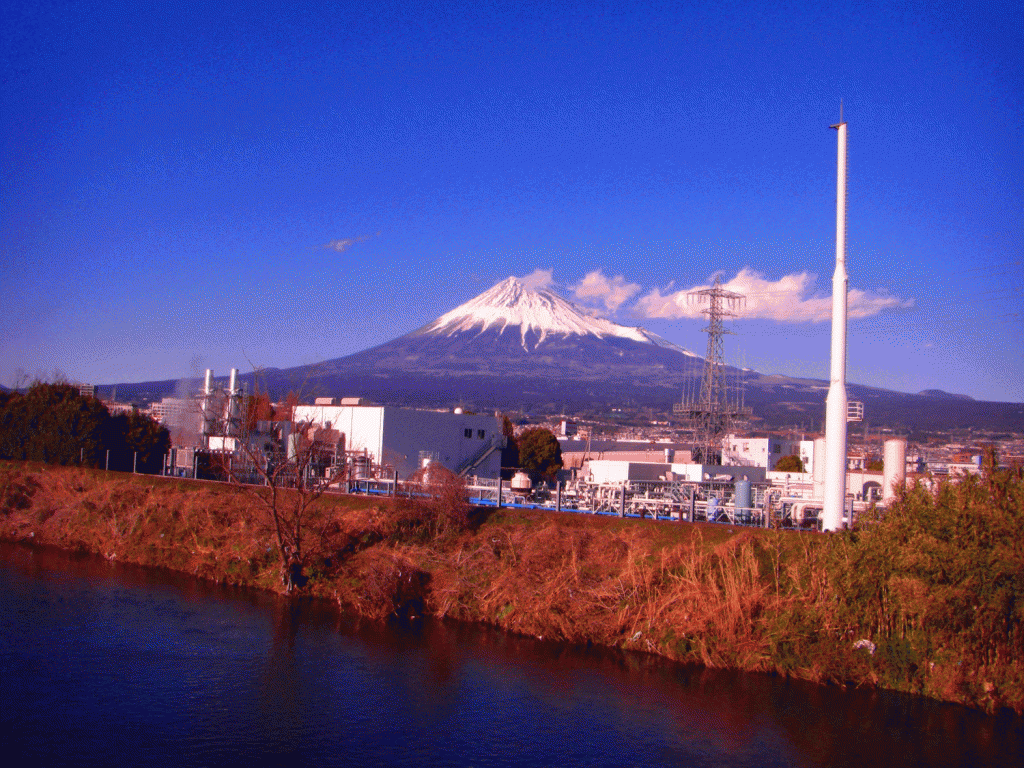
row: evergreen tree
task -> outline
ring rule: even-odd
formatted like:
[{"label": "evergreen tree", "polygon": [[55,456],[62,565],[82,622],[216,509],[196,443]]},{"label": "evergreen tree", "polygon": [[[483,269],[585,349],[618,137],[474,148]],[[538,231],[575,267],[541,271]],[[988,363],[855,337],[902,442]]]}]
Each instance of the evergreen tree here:
[{"label": "evergreen tree", "polygon": [[545,478],[554,480],[558,472],[562,467],[561,449],[556,437],[550,430],[538,427],[525,430],[518,438],[519,466],[534,478]]},{"label": "evergreen tree", "polygon": [[77,387],[67,384],[49,384],[37,382],[24,394],[6,393],[0,401],[0,458],[34,461],[63,465],[83,463],[88,466],[105,466],[107,449],[116,453],[117,465],[122,469],[132,469],[132,455],[138,451],[137,470],[154,473],[161,471],[164,456],[170,448],[170,438],[166,429],[148,417],[135,413],[112,417],[106,407],[97,398],[81,395]]}]

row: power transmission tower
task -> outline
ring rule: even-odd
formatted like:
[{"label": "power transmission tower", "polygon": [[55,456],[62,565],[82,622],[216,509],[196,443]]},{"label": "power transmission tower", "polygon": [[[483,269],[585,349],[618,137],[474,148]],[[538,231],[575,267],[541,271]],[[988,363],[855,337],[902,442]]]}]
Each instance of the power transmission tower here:
[{"label": "power transmission tower", "polygon": [[734,391],[731,399],[726,378],[726,368],[724,360],[724,335],[731,332],[724,330],[723,318],[737,316],[735,311],[745,304],[745,296],[722,288],[720,278],[716,276],[713,287],[688,293],[688,301],[694,304],[708,306],[701,311],[708,317],[708,326],[701,330],[708,333],[708,343],[699,395],[696,400],[684,400],[673,408],[675,412],[690,418],[694,432],[693,461],[705,464],[721,464],[721,441],[736,420],[749,416],[750,412],[739,401],[739,393]]}]

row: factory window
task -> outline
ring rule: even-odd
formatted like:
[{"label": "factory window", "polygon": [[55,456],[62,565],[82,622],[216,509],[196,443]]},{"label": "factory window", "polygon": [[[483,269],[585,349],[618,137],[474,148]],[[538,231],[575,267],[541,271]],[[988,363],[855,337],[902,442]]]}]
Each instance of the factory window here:
[{"label": "factory window", "polygon": [[477,436],[480,440],[485,438],[485,430],[480,429],[482,430],[477,430]]},{"label": "factory window", "polygon": [[473,437],[472,436],[472,429],[466,428],[468,429],[464,429],[464,437],[469,438]]}]

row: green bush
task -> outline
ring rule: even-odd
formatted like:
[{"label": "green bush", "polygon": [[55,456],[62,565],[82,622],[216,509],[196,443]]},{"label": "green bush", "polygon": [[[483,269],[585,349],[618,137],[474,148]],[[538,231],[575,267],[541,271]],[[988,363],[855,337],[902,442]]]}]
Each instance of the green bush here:
[{"label": "green bush", "polygon": [[996,470],[992,460],[983,476],[938,480],[931,490],[920,483],[907,488],[886,511],[877,510],[866,516],[832,553],[830,570],[839,597],[838,616],[841,625],[859,637],[872,637],[879,648],[874,660],[881,678],[912,689],[926,680],[930,663],[954,657],[960,668],[991,677],[1003,676],[1003,688],[1018,687],[1024,652],[1024,487],[1021,471]]}]

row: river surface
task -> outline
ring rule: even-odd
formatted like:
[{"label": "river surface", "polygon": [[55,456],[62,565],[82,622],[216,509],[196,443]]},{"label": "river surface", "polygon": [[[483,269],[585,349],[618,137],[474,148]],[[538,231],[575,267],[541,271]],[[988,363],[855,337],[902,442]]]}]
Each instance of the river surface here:
[{"label": "river surface", "polygon": [[415,629],[355,622],[326,603],[293,603],[272,595],[220,587],[162,571],[108,563],[102,559],[0,544],[0,739],[7,765],[287,766],[918,766],[1024,766],[1024,721],[888,693],[836,690],[762,675],[705,671],[641,655],[575,648],[472,626],[430,621]]}]

